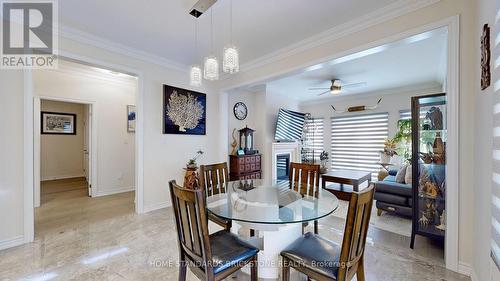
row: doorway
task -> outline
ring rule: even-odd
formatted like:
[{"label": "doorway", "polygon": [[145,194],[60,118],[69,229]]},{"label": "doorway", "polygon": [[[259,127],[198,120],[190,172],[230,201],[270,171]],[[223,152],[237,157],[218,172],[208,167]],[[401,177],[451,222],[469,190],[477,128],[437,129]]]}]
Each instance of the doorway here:
[{"label": "doorway", "polygon": [[[135,128],[135,123],[129,122],[129,115],[135,117],[136,97],[138,86],[138,79],[131,75],[70,61],[61,61],[58,70],[38,70],[33,72],[34,106],[34,183],[35,207],[40,207],[35,210],[35,234],[46,233],[55,229],[62,230],[75,223],[85,223],[89,216],[99,218],[107,216],[102,214],[108,205],[115,204],[114,209],[106,211],[109,219],[109,213],[120,210],[119,214],[135,212],[136,177],[137,173],[135,159],[137,150]],[[79,212],[72,211],[76,206]],[[105,200],[97,197],[109,197]],[[51,217],[50,226],[47,217]]]}]

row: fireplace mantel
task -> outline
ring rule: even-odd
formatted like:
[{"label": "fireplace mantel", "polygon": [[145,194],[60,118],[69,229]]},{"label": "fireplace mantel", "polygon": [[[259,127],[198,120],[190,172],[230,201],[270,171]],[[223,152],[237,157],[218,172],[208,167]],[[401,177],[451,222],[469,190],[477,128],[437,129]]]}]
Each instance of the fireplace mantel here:
[{"label": "fireplace mantel", "polygon": [[298,142],[273,142],[272,145],[271,155],[272,159],[272,165],[271,169],[272,173],[272,179],[276,179],[277,177],[277,156],[283,154],[289,154],[290,156],[290,162],[301,162],[300,151],[300,146]]}]

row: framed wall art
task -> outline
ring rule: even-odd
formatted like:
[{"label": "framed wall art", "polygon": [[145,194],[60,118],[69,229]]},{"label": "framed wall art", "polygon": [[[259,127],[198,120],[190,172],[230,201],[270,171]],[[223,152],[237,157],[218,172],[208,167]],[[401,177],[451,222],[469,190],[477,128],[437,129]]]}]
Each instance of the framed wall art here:
[{"label": "framed wall art", "polygon": [[206,94],[188,90],[166,85],[163,85],[163,134],[175,134],[198,135],[206,135]]},{"label": "framed wall art", "polygon": [[51,112],[43,111],[41,113],[41,134],[67,135],[76,135],[76,118],[77,118],[76,114]]}]

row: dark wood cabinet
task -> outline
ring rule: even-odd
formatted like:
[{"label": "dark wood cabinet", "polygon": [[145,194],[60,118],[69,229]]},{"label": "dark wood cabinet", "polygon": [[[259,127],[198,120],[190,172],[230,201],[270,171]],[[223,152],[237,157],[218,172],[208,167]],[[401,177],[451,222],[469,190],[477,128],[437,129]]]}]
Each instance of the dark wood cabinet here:
[{"label": "dark wood cabinet", "polygon": [[239,156],[235,155],[230,155],[230,179],[231,181],[247,179],[260,179],[262,175],[261,174],[261,154],[255,154],[253,155],[243,155]]},{"label": "dark wood cabinet", "polygon": [[445,240],[446,222],[446,143],[447,139],[446,114],[446,94],[435,94],[433,95],[421,96],[412,98],[412,179],[413,199],[412,206],[413,210],[411,242],[410,247],[414,248],[415,235],[420,235],[440,240]]}]

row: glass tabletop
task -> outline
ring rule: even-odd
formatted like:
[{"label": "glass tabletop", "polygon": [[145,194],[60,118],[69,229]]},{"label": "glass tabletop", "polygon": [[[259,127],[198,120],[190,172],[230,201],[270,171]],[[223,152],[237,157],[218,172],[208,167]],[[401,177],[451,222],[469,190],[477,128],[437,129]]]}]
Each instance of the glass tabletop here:
[{"label": "glass tabletop", "polygon": [[338,206],[338,199],[332,194],[328,192],[319,190],[318,198],[307,195],[303,195],[290,189],[289,185],[289,181],[282,181],[274,180],[267,184],[264,180],[243,180],[239,181],[228,182],[223,189],[226,192],[213,195],[207,198],[207,209],[213,214],[219,217],[226,219],[244,222],[264,224],[284,224],[305,222],[319,219],[330,214],[336,210]]}]

